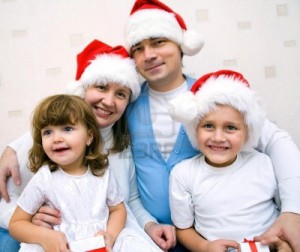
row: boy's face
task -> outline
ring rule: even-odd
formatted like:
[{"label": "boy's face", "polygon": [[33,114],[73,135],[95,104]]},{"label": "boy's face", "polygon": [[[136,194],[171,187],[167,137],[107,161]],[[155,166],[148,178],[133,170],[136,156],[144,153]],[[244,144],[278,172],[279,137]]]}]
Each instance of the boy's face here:
[{"label": "boy's face", "polygon": [[218,105],[216,111],[210,112],[202,118],[197,127],[197,140],[199,149],[202,151],[206,158],[206,162],[211,165],[217,167],[224,167],[233,163],[236,159],[237,154],[240,152],[247,139],[248,131],[247,126],[244,121],[244,115],[229,105]]}]

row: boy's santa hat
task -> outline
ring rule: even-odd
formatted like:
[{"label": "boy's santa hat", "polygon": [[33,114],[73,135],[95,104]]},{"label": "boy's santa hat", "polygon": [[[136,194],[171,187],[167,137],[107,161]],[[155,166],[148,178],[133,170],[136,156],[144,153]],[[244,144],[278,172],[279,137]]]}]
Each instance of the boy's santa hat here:
[{"label": "boy's santa hat", "polygon": [[78,95],[84,98],[85,91],[88,86],[92,86],[98,84],[104,84],[113,83],[122,85],[131,89],[131,101],[135,100],[140,93],[140,84],[134,61],[130,57],[125,48],[121,46],[112,47],[98,40],[94,40],[80,53],[77,56],[77,66],[76,81],[67,84],[67,93]]},{"label": "boy's santa hat", "polygon": [[260,136],[261,130],[265,117],[265,113],[260,104],[258,99],[250,88],[248,81],[240,73],[229,70],[222,70],[204,75],[195,82],[190,91],[176,98],[170,102],[170,114],[173,119],[180,122],[185,126],[187,134],[191,143],[194,148],[198,149],[197,142],[197,127],[201,119],[208,113],[217,109],[216,105],[228,105],[233,107],[244,115],[244,120],[248,130],[248,137],[244,149],[256,146],[258,140]]},{"label": "boy's santa hat", "polygon": [[131,47],[145,39],[163,37],[171,40],[180,46],[183,54],[191,56],[196,54],[200,51],[204,44],[204,39],[202,35],[195,31],[187,29],[186,25],[182,17],[167,6],[157,0],[136,0],[136,1],[131,11],[125,30],[125,45],[127,50],[130,51]]}]

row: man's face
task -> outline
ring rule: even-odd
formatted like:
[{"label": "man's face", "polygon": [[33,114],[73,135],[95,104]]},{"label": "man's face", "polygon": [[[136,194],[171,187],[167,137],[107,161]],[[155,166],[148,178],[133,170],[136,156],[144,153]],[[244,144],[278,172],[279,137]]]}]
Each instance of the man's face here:
[{"label": "man's face", "polygon": [[165,38],[152,38],[150,39],[146,39],[135,45],[131,49],[131,54],[134,59],[136,63],[137,69],[142,76],[147,80],[150,86],[154,89],[158,91],[165,91],[169,88],[165,86],[171,84],[178,78],[182,78],[181,53],[179,46],[175,43]]}]

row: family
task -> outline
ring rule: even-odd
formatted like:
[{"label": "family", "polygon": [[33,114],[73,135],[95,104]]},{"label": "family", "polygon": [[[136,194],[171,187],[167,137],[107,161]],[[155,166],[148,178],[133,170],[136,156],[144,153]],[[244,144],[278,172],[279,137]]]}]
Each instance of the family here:
[{"label": "family", "polygon": [[[182,57],[196,55],[205,44],[202,35],[188,28],[180,15],[158,0],[136,0],[125,27],[125,45],[112,47],[99,40],[92,41],[77,56],[77,70],[75,80],[67,85],[66,93],[44,98],[35,109],[32,121],[32,132],[24,135],[8,145],[2,154],[0,162],[0,252],[31,251],[70,251],[68,242],[100,234],[104,235],[107,251],[213,251],[237,251],[244,239],[258,241],[275,251],[300,252],[300,152],[288,133],[274,125],[267,119],[256,95],[251,89],[251,85],[241,73],[229,70],[222,70],[209,73],[196,80],[182,73]],[[146,80],[140,84],[139,74]]]}]

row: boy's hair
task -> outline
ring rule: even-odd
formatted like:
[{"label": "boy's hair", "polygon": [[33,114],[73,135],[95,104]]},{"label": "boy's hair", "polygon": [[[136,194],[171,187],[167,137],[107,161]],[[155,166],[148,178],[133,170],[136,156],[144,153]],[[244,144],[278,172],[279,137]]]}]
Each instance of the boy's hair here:
[{"label": "boy's hair", "polygon": [[40,167],[44,165],[49,165],[50,170],[53,171],[57,170],[58,165],[47,156],[42,145],[42,141],[41,130],[48,125],[58,126],[60,125],[80,123],[85,126],[88,131],[90,131],[93,136],[93,140],[89,146],[87,146],[84,159],[83,164],[91,169],[92,173],[96,176],[102,176],[104,173],[108,165],[108,161],[107,154],[102,153],[103,141],[100,133],[98,124],[92,111],[88,104],[83,99],[78,96],[61,94],[50,96],[41,101],[35,109],[33,114],[32,123],[32,129],[33,145],[29,152],[29,167],[32,172],[37,172]]},{"label": "boy's hair", "polygon": [[181,122],[185,127],[190,141],[194,148],[198,149],[197,142],[197,127],[200,121],[206,114],[215,110],[217,105],[228,105],[234,108],[238,111],[243,114],[245,123],[247,126],[248,131],[247,140],[243,148],[245,150],[256,146],[258,141],[265,118],[265,112],[262,108],[259,100],[254,91],[250,89],[248,81],[240,73],[229,70],[222,70],[204,75],[195,82],[190,91],[170,102],[170,113],[174,120]]}]

